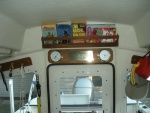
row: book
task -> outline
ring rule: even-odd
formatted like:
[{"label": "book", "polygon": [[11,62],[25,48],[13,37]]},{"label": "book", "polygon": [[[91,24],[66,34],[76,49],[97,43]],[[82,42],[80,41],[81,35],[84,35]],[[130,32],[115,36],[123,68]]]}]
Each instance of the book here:
[{"label": "book", "polygon": [[[87,24],[87,30],[86,28],[87,32],[87,36],[111,36],[116,35],[116,28],[115,24]],[[91,38],[92,42],[89,43],[100,43],[101,41],[104,42],[104,40],[100,40],[98,39],[92,40]]]},{"label": "book", "polygon": [[[84,36],[86,36],[86,26],[87,26],[86,22],[74,22],[73,21],[72,26],[73,37]],[[83,39],[76,39],[78,40],[73,40],[73,43],[84,43],[87,41]]]},{"label": "book", "polygon": [[[71,23],[66,23],[68,22],[64,23],[58,23],[56,24],[57,32],[58,37],[71,37],[72,35],[72,30]],[[72,43],[72,40],[68,40],[69,41],[67,42],[67,40],[63,40],[59,40],[59,44],[62,44],[60,43],[64,44],[65,43]]]},{"label": "book", "polygon": [[[103,34],[101,35],[106,36],[113,36],[117,35],[116,28],[115,24],[103,24],[102,30],[103,32]],[[111,43],[116,41],[118,39],[114,38],[112,39],[103,39],[102,38],[101,43]]]},{"label": "book", "polygon": [[87,24],[87,36],[102,36],[102,30],[100,24]]},{"label": "book", "polygon": [[[52,38],[53,37],[57,37],[56,24],[54,23],[46,23],[41,26],[42,28],[42,36],[47,38],[48,37]],[[52,40],[54,41],[44,41],[44,44],[58,44],[58,41],[56,40]]]},{"label": "book", "polygon": [[116,28],[115,24],[102,24],[102,28],[101,28],[103,32],[103,34],[101,35],[106,36],[111,36],[116,35]]},{"label": "book", "polygon": [[87,27],[87,36],[109,36],[116,35],[116,28],[115,24],[88,24]]}]

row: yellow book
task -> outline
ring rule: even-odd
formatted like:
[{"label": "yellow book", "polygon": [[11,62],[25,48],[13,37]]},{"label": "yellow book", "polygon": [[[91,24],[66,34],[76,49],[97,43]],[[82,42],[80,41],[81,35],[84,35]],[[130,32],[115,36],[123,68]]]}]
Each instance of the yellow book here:
[{"label": "yellow book", "polygon": [[[86,36],[86,29],[87,25],[86,21],[73,21],[72,24],[72,36],[75,37],[82,36]],[[78,39],[80,40],[73,40],[73,43],[86,43],[86,40],[82,39]]]}]

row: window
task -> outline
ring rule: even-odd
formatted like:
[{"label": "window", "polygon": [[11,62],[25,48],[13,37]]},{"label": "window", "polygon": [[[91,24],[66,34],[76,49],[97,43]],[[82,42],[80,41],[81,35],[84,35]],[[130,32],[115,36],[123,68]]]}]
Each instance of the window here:
[{"label": "window", "polygon": [[81,113],[79,112],[88,113],[101,113],[105,112],[110,113],[115,113],[114,109],[115,107],[114,81],[114,70],[110,64],[78,64],[74,65],[66,64],[61,65],[57,64],[55,65],[50,65],[48,69],[48,73],[47,78],[48,82],[48,112],[57,113]]}]

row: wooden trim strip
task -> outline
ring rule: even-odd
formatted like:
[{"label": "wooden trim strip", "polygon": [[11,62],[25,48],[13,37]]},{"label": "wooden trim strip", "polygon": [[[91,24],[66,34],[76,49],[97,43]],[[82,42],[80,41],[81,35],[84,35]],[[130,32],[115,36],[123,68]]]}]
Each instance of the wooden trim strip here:
[{"label": "wooden trim strip", "polygon": [[27,58],[24,58],[12,61],[8,62],[7,62],[0,64],[0,66],[2,70],[2,71],[6,71],[11,69],[13,65],[13,69],[20,68],[22,64],[25,68],[25,66],[29,66],[32,65],[32,62],[30,57],[25,57]]}]

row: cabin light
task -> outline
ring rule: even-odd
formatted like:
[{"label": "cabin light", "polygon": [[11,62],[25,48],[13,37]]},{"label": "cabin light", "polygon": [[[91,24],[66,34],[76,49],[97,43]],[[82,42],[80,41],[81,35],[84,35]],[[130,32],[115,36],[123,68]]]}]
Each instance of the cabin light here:
[{"label": "cabin light", "polygon": [[150,81],[150,74],[149,77],[148,76],[147,80]]},{"label": "cabin light", "polygon": [[87,51],[87,54],[86,61],[91,62],[94,60],[93,55],[93,51]]}]

